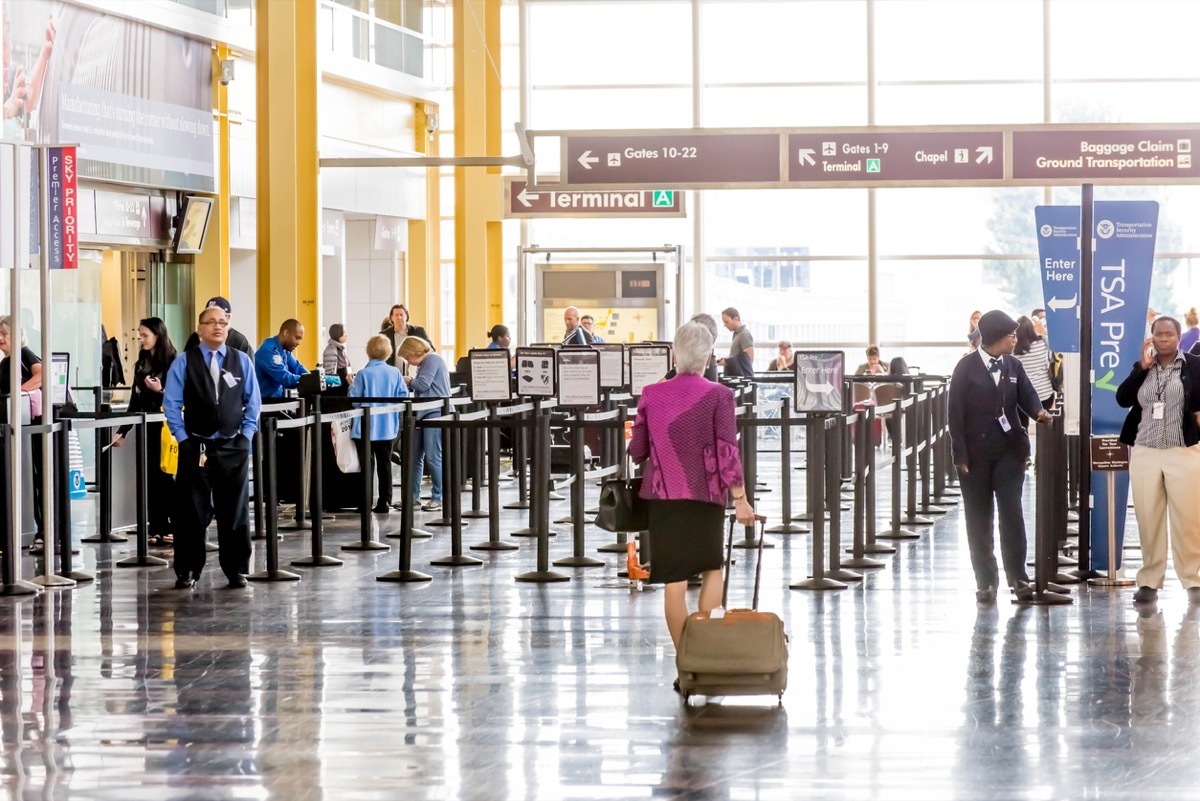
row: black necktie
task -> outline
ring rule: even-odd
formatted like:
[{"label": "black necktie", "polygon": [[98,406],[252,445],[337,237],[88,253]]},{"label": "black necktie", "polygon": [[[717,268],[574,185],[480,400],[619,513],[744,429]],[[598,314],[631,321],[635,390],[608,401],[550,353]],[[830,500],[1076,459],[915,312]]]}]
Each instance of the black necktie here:
[{"label": "black necktie", "polygon": [[991,358],[989,365],[989,371],[995,373],[1001,371],[1002,363],[999,358]]}]

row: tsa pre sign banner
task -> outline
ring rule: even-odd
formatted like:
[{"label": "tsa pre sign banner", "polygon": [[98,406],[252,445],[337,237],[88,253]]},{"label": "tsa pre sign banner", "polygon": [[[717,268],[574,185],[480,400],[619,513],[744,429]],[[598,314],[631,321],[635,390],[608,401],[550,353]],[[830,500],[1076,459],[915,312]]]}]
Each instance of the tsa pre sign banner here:
[{"label": "tsa pre sign banner", "polygon": [[[1159,205],[1153,201],[1097,201],[1094,205],[1094,248],[1092,307],[1092,434],[1096,436],[1119,434],[1128,410],[1120,408],[1116,402],[1116,390],[1140,358],[1146,335],[1146,319],[1153,265]],[[1108,507],[1111,502],[1115,510],[1115,563],[1119,568],[1125,523],[1129,480],[1127,470],[1116,473],[1114,498],[1108,498],[1108,481],[1105,473],[1093,471],[1091,475],[1092,498],[1091,531],[1092,568],[1107,571],[1109,563],[1108,538]]]},{"label": "tsa pre sign banner", "polygon": [[78,267],[78,206],[76,149],[72,147],[48,148],[48,166],[47,189],[49,204],[49,260],[51,269],[74,269]]},{"label": "tsa pre sign banner", "polygon": [[1035,210],[1040,274],[1044,297],[1049,344],[1053,352],[1076,353],[1080,351],[1079,303],[1080,267],[1079,240],[1080,206],[1037,206]]}]

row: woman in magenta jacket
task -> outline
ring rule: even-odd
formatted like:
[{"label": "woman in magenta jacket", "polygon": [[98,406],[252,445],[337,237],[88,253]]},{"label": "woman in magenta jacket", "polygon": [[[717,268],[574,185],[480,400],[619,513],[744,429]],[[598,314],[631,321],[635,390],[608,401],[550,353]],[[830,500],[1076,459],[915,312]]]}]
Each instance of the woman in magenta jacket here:
[{"label": "woman in magenta jacket", "polygon": [[665,584],[664,611],[672,639],[677,648],[688,612],[685,596],[688,578],[698,573],[703,577],[698,607],[705,612],[720,604],[726,492],[733,494],[738,522],[749,525],[754,523],[754,511],[747,500],[737,439],[733,393],[729,388],[708,381],[702,376],[713,349],[713,336],[701,323],[688,322],[677,331],[674,342],[676,377],[647,387],[640,398],[628,454],[636,464],[645,463],[641,496],[649,501],[649,532],[652,552],[650,582]]}]

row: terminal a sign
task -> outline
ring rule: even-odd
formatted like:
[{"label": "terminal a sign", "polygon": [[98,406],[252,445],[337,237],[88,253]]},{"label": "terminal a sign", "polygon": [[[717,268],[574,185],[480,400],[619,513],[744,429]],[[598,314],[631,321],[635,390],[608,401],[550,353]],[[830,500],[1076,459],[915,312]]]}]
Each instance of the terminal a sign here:
[{"label": "terminal a sign", "polygon": [[610,190],[529,189],[526,180],[506,177],[504,212],[505,218],[588,217],[648,217],[663,218],[686,216],[682,191],[667,189]]}]

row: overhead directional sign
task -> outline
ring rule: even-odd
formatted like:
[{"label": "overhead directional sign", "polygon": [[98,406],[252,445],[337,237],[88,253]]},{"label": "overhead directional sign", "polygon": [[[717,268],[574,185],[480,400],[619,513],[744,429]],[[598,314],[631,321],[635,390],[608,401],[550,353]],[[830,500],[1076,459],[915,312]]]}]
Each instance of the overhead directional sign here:
[{"label": "overhead directional sign", "polygon": [[1186,129],[1106,129],[1044,130],[1017,130],[1012,133],[1013,179],[1059,179],[1063,178],[1095,180],[1103,179],[1200,178],[1200,152],[1193,152],[1193,148],[1200,148],[1200,128]]},{"label": "overhead directional sign", "polygon": [[832,133],[792,134],[788,136],[788,179],[792,182],[850,182],[988,180],[1004,179],[1003,132],[941,131],[880,131],[876,133]]},{"label": "overhead directional sign", "polygon": [[1191,184],[1200,179],[1200,163],[1192,149],[1200,144],[1200,126],[1183,124],[1112,125],[1061,125],[813,128],[799,129],[558,130],[529,132],[533,139],[559,138],[563,177],[536,176],[534,189],[588,189],[597,190],[863,187],[1073,185],[1083,181],[1132,184]]},{"label": "overhead directional sign", "polygon": [[563,157],[567,184],[649,184],[674,188],[700,183],[717,184],[728,182],[755,184],[775,184],[781,180],[779,153],[780,137],[778,133],[730,133],[684,130],[677,132],[658,132],[614,135],[596,134],[563,137]]},{"label": "overhead directional sign", "polygon": [[505,218],[588,217],[686,217],[682,191],[670,189],[608,190],[539,189],[530,191],[525,180],[506,176],[504,212]]}]

